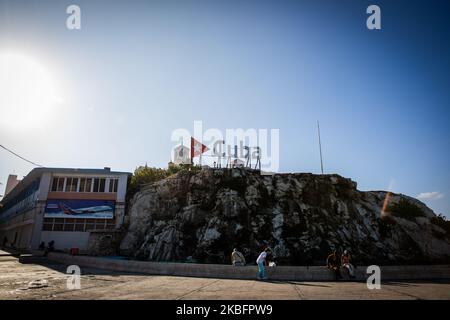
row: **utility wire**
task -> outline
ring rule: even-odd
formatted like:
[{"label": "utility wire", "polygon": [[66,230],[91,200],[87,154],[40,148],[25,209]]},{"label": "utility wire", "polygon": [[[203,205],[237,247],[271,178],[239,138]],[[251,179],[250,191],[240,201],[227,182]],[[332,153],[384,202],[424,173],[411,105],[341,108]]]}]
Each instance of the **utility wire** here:
[{"label": "utility wire", "polygon": [[4,149],[12,154],[25,161],[35,166],[39,167],[43,167],[43,166],[29,160],[19,155],[11,150],[0,144],[0,147]]}]

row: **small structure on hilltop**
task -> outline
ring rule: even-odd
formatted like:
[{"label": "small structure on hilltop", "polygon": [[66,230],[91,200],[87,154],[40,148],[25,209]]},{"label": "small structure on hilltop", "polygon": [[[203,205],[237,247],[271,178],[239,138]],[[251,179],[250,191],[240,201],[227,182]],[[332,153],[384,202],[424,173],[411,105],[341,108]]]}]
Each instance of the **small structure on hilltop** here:
[{"label": "small structure on hilltop", "polygon": [[191,162],[189,152],[190,154],[190,149],[187,147],[181,144],[173,149],[173,163],[177,165],[184,164],[190,164]]}]

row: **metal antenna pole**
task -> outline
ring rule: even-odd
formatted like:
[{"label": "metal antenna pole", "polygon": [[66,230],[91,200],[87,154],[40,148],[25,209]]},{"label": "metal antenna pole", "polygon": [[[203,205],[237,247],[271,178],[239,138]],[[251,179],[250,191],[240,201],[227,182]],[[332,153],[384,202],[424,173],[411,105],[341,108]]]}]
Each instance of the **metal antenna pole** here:
[{"label": "metal antenna pole", "polygon": [[320,130],[319,121],[317,121],[318,131],[319,145],[320,155],[321,167],[321,171],[323,175],[324,171],[323,173],[323,167],[322,152],[321,143]]}]

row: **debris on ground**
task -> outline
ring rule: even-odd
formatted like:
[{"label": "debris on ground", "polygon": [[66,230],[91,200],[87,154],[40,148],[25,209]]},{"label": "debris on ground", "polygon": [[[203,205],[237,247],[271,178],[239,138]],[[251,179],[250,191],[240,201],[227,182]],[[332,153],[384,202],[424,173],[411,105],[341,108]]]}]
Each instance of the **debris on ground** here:
[{"label": "debris on ground", "polygon": [[19,288],[19,290],[20,290],[39,289],[40,288],[49,287],[48,281],[44,279],[37,279],[39,280],[34,280],[30,282],[29,282],[27,287]]}]

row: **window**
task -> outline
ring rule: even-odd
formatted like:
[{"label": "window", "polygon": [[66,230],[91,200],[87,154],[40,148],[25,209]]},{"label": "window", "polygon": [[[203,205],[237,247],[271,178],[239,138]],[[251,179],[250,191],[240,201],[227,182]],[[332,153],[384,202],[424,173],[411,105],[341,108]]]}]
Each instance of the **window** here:
[{"label": "window", "polygon": [[50,218],[46,218],[44,219],[43,230],[46,231],[52,231],[53,227],[54,219]]},{"label": "window", "polygon": [[109,229],[110,230],[115,228],[115,221],[113,220],[107,220],[107,223],[105,229]]},{"label": "window", "polygon": [[64,224],[62,223],[56,223],[53,225],[53,229],[51,230],[56,231],[63,231],[63,228]]},{"label": "window", "polygon": [[75,230],[76,231],[85,231],[85,229],[86,219],[76,219]]},{"label": "window", "polygon": [[57,186],[58,180],[56,177],[54,177],[52,183],[51,191],[55,191],[57,190]]},{"label": "window", "polygon": [[100,183],[99,192],[105,192],[105,189],[106,179],[100,179]]},{"label": "window", "polygon": [[118,183],[118,179],[110,179],[109,190],[109,192],[117,192]]},{"label": "window", "polygon": [[67,178],[65,191],[68,192],[76,192],[77,190],[78,178]]},{"label": "window", "polygon": [[107,220],[105,219],[94,219],[96,220],[95,223],[95,229],[97,230],[101,230],[105,229],[106,223],[107,225]]},{"label": "window", "polygon": [[90,178],[81,178],[80,181],[80,187],[79,192],[91,192],[92,179]]},{"label": "window", "polygon": [[109,184],[108,191],[106,189],[106,178],[91,178],[65,177],[53,177],[51,187],[51,191],[56,192],[63,192],[61,191],[70,192],[106,192],[117,193],[119,179],[115,178],[109,179]]},{"label": "window", "polygon": [[111,230],[115,229],[115,219],[91,219],[69,218],[44,218],[43,231],[48,231],[83,232],[94,230]]},{"label": "window", "polygon": [[65,178],[63,177],[53,177],[52,186],[51,191],[55,192],[59,192],[63,191],[64,186],[64,182]]},{"label": "window", "polygon": [[64,225],[64,229],[62,230],[67,231],[74,231],[75,224],[71,223],[65,223]]},{"label": "window", "polygon": [[93,192],[105,192],[105,185],[106,179],[104,178],[94,178],[94,183]]},{"label": "window", "polygon": [[89,220],[86,224],[85,231],[88,231],[95,230],[95,224],[90,221]]}]

